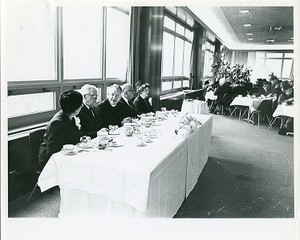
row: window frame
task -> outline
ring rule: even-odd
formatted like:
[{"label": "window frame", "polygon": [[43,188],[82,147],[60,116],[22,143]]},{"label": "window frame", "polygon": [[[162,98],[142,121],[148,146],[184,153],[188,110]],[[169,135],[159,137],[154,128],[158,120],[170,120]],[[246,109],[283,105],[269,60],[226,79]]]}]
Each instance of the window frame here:
[{"label": "window frame", "polygon": [[[164,26],[163,27],[163,33],[165,32],[173,36],[174,36],[173,56],[172,69],[172,76],[161,76],[161,87],[163,82],[171,82],[172,86],[172,88],[167,90],[162,90],[161,93],[163,94],[167,94],[179,91],[187,87],[183,87],[183,81],[185,80],[189,80],[189,89],[191,86],[191,84],[189,76],[183,76],[184,72],[185,49],[186,42],[192,44],[193,39],[189,39],[185,36],[186,34],[186,29],[187,29],[193,33],[193,28],[186,21],[187,21],[187,17],[186,15],[185,21],[178,17],[178,16],[169,10],[170,9],[165,8],[164,11],[164,16],[168,17],[169,18],[175,22],[175,30],[172,30]],[[183,45],[182,62],[182,76],[174,75],[174,69],[176,53],[176,48],[175,44],[176,42],[176,38],[183,40]],[[184,29],[184,35],[182,35],[176,32],[178,24],[182,26]],[[176,82],[177,81],[181,81],[181,87],[174,87],[174,82]],[[178,12],[178,8],[176,8],[176,13]],[[192,47],[191,50],[192,52]]]},{"label": "window frame", "polygon": [[[54,32],[55,40],[54,52],[55,56],[55,75],[56,79],[44,80],[12,81],[7,81],[7,96],[19,95],[35,93],[42,93],[46,91],[52,91],[56,93],[55,102],[56,110],[46,111],[8,118],[8,134],[10,135],[22,130],[31,129],[33,125],[45,125],[51,118],[54,114],[60,110],[58,102],[60,94],[66,90],[77,89],[81,88],[81,86],[87,83],[92,84],[101,89],[99,102],[103,100],[107,94],[106,91],[106,87],[115,83],[120,85],[126,83],[126,79],[106,78],[106,56],[105,52],[106,44],[106,15],[103,13],[102,40],[101,44],[102,50],[102,75],[98,78],[70,79],[64,79],[63,50],[63,34],[62,30],[63,20],[62,16],[63,12],[63,7],[55,6],[54,26],[55,26]],[[112,7],[118,10],[130,15],[132,14],[119,7]],[[107,7],[103,7],[103,12],[106,12]],[[130,48],[130,43],[128,47]]]}]

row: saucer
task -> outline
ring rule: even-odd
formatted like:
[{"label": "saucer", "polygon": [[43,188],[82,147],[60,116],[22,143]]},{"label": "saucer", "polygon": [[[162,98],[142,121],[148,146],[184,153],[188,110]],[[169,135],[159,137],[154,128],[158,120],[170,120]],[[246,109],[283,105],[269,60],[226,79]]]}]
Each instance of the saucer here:
[{"label": "saucer", "polygon": [[142,147],[146,146],[146,143],[141,143],[143,144],[137,144],[138,147]]},{"label": "saucer", "polygon": [[78,153],[75,151],[71,151],[73,152],[69,152],[65,153],[63,152],[64,155],[69,156],[76,155]]}]

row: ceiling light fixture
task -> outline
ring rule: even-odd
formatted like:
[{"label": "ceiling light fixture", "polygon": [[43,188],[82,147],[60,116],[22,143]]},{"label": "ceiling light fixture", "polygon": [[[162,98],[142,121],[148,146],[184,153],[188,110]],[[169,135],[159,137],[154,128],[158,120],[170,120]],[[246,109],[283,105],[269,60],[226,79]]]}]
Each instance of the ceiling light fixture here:
[{"label": "ceiling light fixture", "polygon": [[244,27],[251,27],[253,25],[249,24],[244,24]]},{"label": "ceiling light fixture", "polygon": [[274,43],[275,41],[275,39],[267,39],[266,42],[269,43]]},{"label": "ceiling light fixture", "polygon": [[282,27],[283,26],[276,26],[272,27],[269,27],[269,31],[280,31]]},{"label": "ceiling light fixture", "polygon": [[253,33],[247,33],[247,36],[253,36]]},{"label": "ceiling light fixture", "polygon": [[294,40],[293,39],[289,39],[288,42],[293,42]]},{"label": "ceiling light fixture", "polygon": [[294,40],[293,36],[292,38],[291,36],[291,40]]},{"label": "ceiling light fixture", "polygon": [[248,38],[248,40],[254,40],[254,38]]},{"label": "ceiling light fixture", "polygon": [[241,15],[242,14],[246,14],[250,13],[250,10],[240,10]]}]

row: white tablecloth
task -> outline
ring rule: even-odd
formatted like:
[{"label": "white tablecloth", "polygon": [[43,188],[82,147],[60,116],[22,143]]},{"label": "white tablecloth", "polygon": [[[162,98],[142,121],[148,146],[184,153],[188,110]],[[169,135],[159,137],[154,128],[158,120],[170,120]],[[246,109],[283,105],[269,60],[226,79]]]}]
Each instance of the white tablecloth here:
[{"label": "white tablecloth", "polygon": [[174,130],[177,125],[176,119],[164,121],[161,126],[155,127],[161,131],[162,135],[155,139],[145,147],[136,147],[136,138],[132,137],[119,136],[117,139],[124,144],[122,147],[114,148],[110,151],[82,152],[72,156],[66,156],[60,152],[55,154],[51,157],[40,175],[38,182],[42,192],[59,184],[61,197],[60,217],[87,216],[126,216],[171,217],[176,213],[185,198],[193,188],[208,158],[212,127],[212,117],[208,115],[199,115],[197,116],[204,124],[185,139],[180,139],[175,135]]},{"label": "white tablecloth", "polygon": [[231,102],[230,106],[244,106],[249,107],[250,112],[254,112],[253,111],[258,109],[259,106],[263,100],[269,100],[273,98],[256,98],[248,97],[236,96],[232,102]]},{"label": "white tablecloth", "polygon": [[184,100],[181,108],[181,112],[185,113],[202,114],[209,114],[209,109],[207,103],[205,101],[197,100]]},{"label": "white tablecloth", "polygon": [[287,105],[281,104],[280,106],[279,104],[273,114],[273,117],[282,116],[294,117],[294,106],[292,105]]}]

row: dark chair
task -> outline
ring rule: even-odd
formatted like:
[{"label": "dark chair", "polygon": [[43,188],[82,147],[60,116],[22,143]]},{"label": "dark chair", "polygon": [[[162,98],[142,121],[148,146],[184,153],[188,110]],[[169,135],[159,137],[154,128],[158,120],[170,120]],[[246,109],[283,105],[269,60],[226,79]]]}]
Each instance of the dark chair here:
[{"label": "dark chair", "polygon": [[[38,129],[33,131],[29,133],[29,145],[30,157],[31,161],[35,163],[38,167],[37,168],[36,174],[39,175],[42,169],[41,169],[38,157],[39,153],[39,149],[41,144],[43,141],[43,137],[45,133],[45,129],[44,128],[42,129]],[[28,203],[36,189],[38,185],[37,186],[37,181],[27,200],[25,204],[24,208],[26,207]]]},{"label": "dark chair", "polygon": [[261,102],[258,108],[258,109],[253,111],[250,116],[250,120],[254,122],[253,119],[255,114],[257,115],[258,129],[260,125],[260,119],[264,120],[262,119],[265,117],[266,117],[268,121],[268,124],[270,124],[270,117],[272,116],[273,102],[271,99],[266,99]]}]

